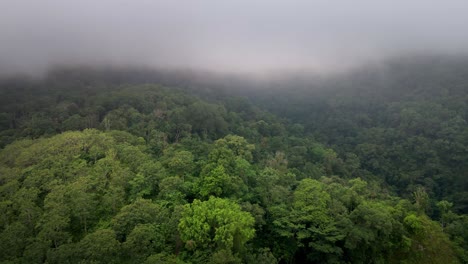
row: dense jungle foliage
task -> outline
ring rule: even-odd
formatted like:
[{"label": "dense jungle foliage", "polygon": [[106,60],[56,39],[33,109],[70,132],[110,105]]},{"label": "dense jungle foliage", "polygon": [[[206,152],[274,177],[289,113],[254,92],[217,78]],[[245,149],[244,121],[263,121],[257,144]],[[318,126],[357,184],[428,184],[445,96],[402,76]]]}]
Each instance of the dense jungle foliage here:
[{"label": "dense jungle foliage", "polygon": [[54,71],[42,80],[19,78],[4,80],[0,83],[0,262],[5,263],[468,263],[468,60],[430,58],[423,60],[397,60],[378,67],[364,68],[338,76],[305,80],[292,77],[263,84],[220,77],[194,81],[186,75],[155,74],[119,70],[71,69]]}]

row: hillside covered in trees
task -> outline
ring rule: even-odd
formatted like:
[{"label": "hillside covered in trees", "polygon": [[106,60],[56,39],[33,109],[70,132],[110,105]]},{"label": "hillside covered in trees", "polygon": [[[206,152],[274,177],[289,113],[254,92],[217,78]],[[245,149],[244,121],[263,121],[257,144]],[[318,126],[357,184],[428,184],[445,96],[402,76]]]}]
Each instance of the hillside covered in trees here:
[{"label": "hillside covered in trees", "polygon": [[297,77],[293,75],[267,82],[225,76],[193,75],[187,73],[71,68],[52,71],[43,79],[12,78],[0,81],[0,262],[5,263],[468,263],[468,59],[409,58],[334,76]]}]

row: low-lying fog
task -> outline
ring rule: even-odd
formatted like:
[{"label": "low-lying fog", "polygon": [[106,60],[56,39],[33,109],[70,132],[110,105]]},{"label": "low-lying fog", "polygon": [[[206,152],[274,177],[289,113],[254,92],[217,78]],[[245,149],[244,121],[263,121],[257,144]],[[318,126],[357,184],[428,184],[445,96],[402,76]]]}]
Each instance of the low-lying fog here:
[{"label": "low-lying fog", "polygon": [[55,65],[83,65],[140,66],[173,69],[190,69],[210,71],[258,74],[301,71],[327,72],[340,71],[361,63],[374,63],[389,57],[410,54],[466,54],[468,50],[468,1],[389,0],[385,1],[361,0],[352,1],[270,0],[202,0],[198,1],[160,0],[153,1],[145,0],[130,1],[126,0],[88,0],[76,1],[48,0],[36,1],[19,0],[0,2],[0,75],[22,73],[39,75]]}]

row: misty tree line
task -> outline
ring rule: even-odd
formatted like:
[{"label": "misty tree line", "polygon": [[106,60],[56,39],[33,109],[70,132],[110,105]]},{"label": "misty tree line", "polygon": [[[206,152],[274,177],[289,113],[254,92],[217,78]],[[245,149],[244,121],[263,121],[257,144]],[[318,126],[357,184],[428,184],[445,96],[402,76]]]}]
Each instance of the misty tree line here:
[{"label": "misty tree line", "polygon": [[467,196],[468,147],[466,75],[460,65],[451,66],[450,70],[409,65],[387,69],[385,75],[366,72],[324,83],[321,90],[270,90],[264,93],[249,90],[230,92],[230,87],[207,96],[213,88],[169,88],[152,84],[121,84],[113,82],[114,78],[73,71],[64,77],[51,75],[44,81],[13,80],[3,81],[0,90],[0,258],[3,263],[351,263],[467,263],[468,237]]}]

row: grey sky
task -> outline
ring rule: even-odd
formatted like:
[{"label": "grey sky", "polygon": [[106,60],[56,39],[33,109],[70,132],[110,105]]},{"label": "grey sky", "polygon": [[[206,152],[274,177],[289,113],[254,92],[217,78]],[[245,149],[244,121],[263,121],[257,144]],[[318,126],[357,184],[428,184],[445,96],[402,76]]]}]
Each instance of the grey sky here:
[{"label": "grey sky", "polygon": [[397,0],[325,0],[321,1],[305,0],[146,0],[0,0],[0,71],[6,73],[14,71],[39,72],[54,64],[94,64],[141,65],[165,67],[180,67],[212,70],[249,72],[300,68],[322,70],[337,69],[366,61],[375,61],[389,56],[408,53],[466,53],[468,49],[468,1]]}]

